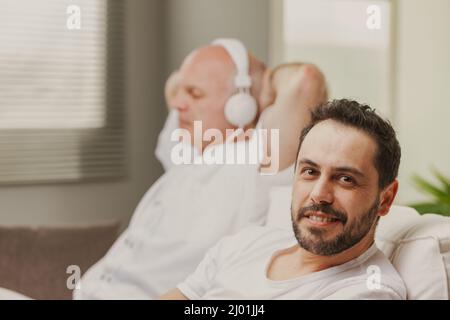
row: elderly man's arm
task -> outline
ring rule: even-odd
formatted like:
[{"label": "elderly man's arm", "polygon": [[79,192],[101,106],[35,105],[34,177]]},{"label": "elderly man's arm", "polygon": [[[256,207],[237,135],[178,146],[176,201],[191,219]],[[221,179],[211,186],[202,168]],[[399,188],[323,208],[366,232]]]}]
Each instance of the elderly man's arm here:
[{"label": "elderly man's arm", "polygon": [[189,300],[178,288],[175,288],[160,296],[159,300]]},{"label": "elderly man's arm", "polygon": [[[263,83],[263,89],[260,98],[260,104],[263,108],[271,103],[271,106],[264,109],[262,116],[262,127],[265,129],[279,129],[279,172],[293,164],[296,158],[296,154],[299,141],[300,133],[310,120],[310,112],[317,106],[327,100],[327,93],[325,79],[322,73],[316,66],[309,64],[285,64],[266,72]],[[272,150],[271,145],[272,141],[269,140],[265,146],[265,150]]]}]

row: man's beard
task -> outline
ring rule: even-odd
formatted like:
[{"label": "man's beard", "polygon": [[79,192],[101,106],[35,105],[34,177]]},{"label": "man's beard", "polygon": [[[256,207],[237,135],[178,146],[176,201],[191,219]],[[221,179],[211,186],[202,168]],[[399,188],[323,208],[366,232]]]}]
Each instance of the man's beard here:
[{"label": "man's beard", "polygon": [[[305,207],[299,209],[298,213],[295,217],[296,221],[294,221],[294,215],[291,208],[291,215],[293,230],[296,238],[300,246],[306,250],[312,253],[323,256],[329,256],[337,254],[346,250],[353,246],[363,239],[365,235],[369,232],[374,223],[378,218],[376,214],[379,208],[379,199],[377,198],[370,209],[346,226],[348,216],[345,212],[334,209],[331,205],[318,204]],[[343,231],[331,240],[325,240],[324,237],[328,230],[320,227],[303,227],[309,230],[304,232],[298,227],[301,217],[306,219],[305,214],[313,211],[327,213],[339,218],[339,222],[343,224]]]}]

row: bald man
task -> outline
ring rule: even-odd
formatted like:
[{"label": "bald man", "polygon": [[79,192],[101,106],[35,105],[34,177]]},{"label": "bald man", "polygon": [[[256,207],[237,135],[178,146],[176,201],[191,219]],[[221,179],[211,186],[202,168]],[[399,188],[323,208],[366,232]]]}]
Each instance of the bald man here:
[{"label": "bald man", "polygon": [[[255,119],[244,128],[279,129],[279,141],[259,141],[254,134],[239,133],[233,143],[239,152],[245,152],[256,144],[263,149],[264,156],[274,143],[280,144],[277,152],[279,163],[272,175],[261,175],[261,163],[267,156],[256,163],[197,165],[175,165],[170,157],[170,148],[157,152],[167,171],[147,192],[137,207],[129,226],[105,256],[85,274],[81,282],[81,289],[74,290],[74,297],[84,299],[144,299],[155,298],[173,287],[191,273],[202,259],[207,250],[223,237],[237,232],[247,226],[264,224],[268,208],[269,190],[274,184],[291,182],[292,171],[291,167],[295,160],[298,138],[302,129],[308,122],[311,109],[326,100],[325,78],[315,66],[304,64],[283,65],[273,70],[266,69],[263,63],[249,54],[249,73],[251,80],[250,94],[256,99],[257,113]],[[238,128],[227,120],[224,109],[229,98],[238,91],[234,81],[238,67],[227,49],[220,45],[208,45],[194,51],[186,57],[181,66],[167,81],[165,93],[168,106],[171,111],[164,130],[166,134],[159,135],[159,144],[171,145],[168,140],[175,127],[195,136],[195,120],[201,123],[202,135],[210,128],[226,136],[226,130]],[[195,152],[194,158],[201,160],[206,150],[216,150],[225,144],[218,139],[193,139],[190,146]]]},{"label": "bald man", "polygon": [[[237,91],[233,79],[236,72],[236,66],[225,49],[217,45],[199,48],[186,57],[180,69],[174,72],[169,79],[166,86],[166,98],[169,108],[176,108],[179,113],[180,127],[185,128],[193,134],[192,126],[193,120],[202,121],[203,131],[212,128],[219,129],[225,136],[225,129],[234,128],[226,119],[224,113],[224,106],[228,98]],[[263,78],[266,68],[264,64],[249,53],[249,73],[252,81],[250,91],[253,96],[258,98],[261,93]],[[245,128],[255,127],[258,117]],[[205,149],[207,143],[195,147]]]}]

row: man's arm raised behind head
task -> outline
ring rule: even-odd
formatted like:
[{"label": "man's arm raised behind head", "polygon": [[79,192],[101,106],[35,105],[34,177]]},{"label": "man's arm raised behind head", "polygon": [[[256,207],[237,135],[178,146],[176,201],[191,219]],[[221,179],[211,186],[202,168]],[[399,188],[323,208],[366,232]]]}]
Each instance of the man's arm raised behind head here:
[{"label": "man's arm raised behind head", "polygon": [[[279,171],[285,169],[294,163],[298,146],[300,134],[303,129],[310,121],[310,112],[317,106],[327,100],[327,93],[325,79],[321,71],[315,65],[295,63],[281,65],[273,70],[267,71],[263,81],[263,87],[260,98],[260,103],[263,107],[272,104],[271,106],[264,109],[262,116],[262,127],[265,129],[279,129]],[[272,150],[272,144],[274,142],[269,140],[264,143],[265,147],[264,154],[267,155],[267,150]]]}]

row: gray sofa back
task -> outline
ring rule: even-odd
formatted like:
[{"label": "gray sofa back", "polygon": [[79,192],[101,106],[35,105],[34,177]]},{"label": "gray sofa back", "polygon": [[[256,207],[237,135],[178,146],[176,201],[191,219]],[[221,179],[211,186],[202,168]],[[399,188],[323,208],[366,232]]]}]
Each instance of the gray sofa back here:
[{"label": "gray sofa back", "polygon": [[12,290],[35,299],[71,299],[72,291],[67,285],[67,280],[72,274],[67,274],[67,268],[72,265],[78,266],[82,275],[92,265],[103,257],[118,236],[119,223],[112,222],[97,225],[70,227],[39,227],[35,228],[23,227],[0,226],[0,287]]}]

